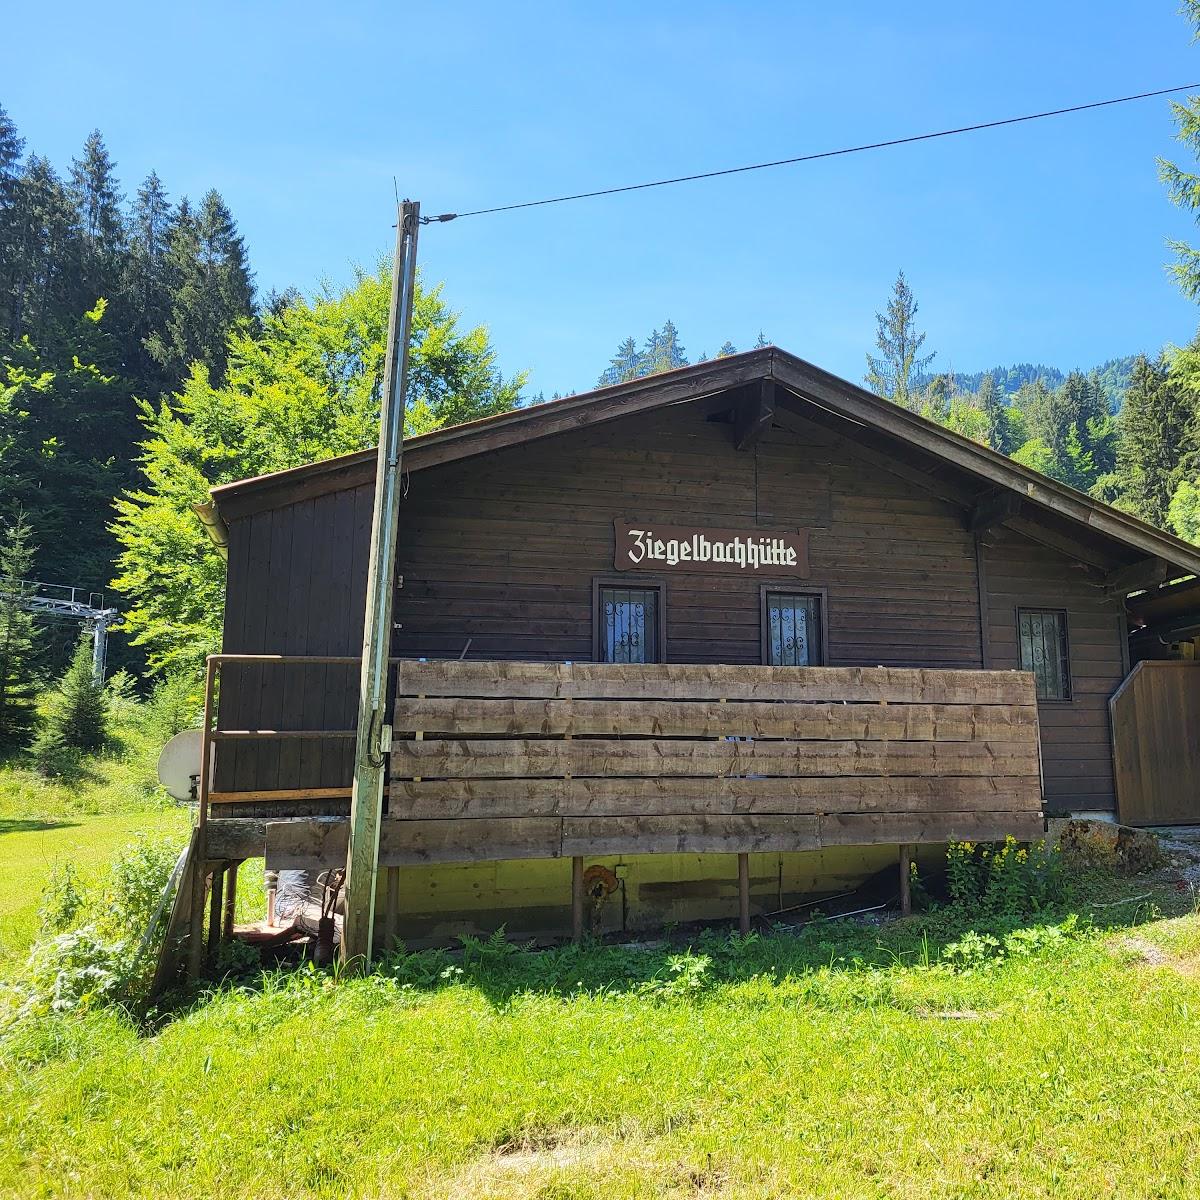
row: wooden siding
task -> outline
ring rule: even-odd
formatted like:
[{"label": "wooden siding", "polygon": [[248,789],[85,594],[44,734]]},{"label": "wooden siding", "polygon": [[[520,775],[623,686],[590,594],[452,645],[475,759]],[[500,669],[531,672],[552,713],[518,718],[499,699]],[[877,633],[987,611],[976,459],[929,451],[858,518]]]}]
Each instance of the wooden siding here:
[{"label": "wooden siding", "polygon": [[988,532],[983,549],[989,665],[994,668],[1018,668],[1017,611],[1022,606],[1066,611],[1071,680],[1071,700],[1039,702],[1046,812],[1050,814],[1084,810],[1115,811],[1115,801],[1108,700],[1125,676],[1123,602],[1106,594],[1100,576],[1081,567],[1062,554],[1002,527]]},{"label": "wooden siding", "polygon": [[[402,508],[393,653],[407,657],[585,661],[592,652],[592,580],[613,571],[613,519],[635,518],[726,527],[803,528],[810,532],[811,588],[824,596],[827,664],[975,669],[984,666],[980,608],[987,608],[994,667],[1015,666],[1015,628],[1004,630],[1004,606],[1054,604],[1049,598],[1084,588],[1071,627],[1079,711],[1087,714],[1082,759],[1069,732],[1047,732],[1045,752],[1047,787],[1056,803],[1113,804],[1108,759],[1097,766],[1091,720],[1119,678],[1117,610],[1070,560],[1019,541],[1010,566],[1003,536],[981,556],[992,579],[981,601],[975,540],[965,529],[963,508],[888,470],[845,435],[803,418],[799,400],[751,451],[737,452],[723,416],[732,403],[727,395],[622,418],[609,423],[415,473]],[[363,485],[231,521],[225,649],[232,652],[359,654],[372,488]],[[761,658],[761,578],[675,573],[666,578],[666,661],[673,663],[758,664]],[[224,728],[353,728],[358,681],[353,667],[231,668],[223,686],[219,725]],[[222,743],[217,752],[216,791],[348,787],[350,746],[300,740],[266,745]],[[1073,718],[1043,705],[1043,728],[1062,731]],[[1096,781],[1109,770],[1107,791]],[[1020,575],[1036,559],[1038,571]]]},{"label": "wooden siding", "polygon": [[1122,823],[1133,825],[1200,823],[1200,663],[1142,661],[1110,701],[1119,816]]}]

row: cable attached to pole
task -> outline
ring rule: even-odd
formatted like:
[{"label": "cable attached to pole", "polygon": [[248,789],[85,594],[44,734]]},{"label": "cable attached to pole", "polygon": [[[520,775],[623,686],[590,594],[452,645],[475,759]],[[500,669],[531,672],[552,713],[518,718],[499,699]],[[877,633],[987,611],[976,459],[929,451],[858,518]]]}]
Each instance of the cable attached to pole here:
[{"label": "cable attached to pole", "polygon": [[1102,108],[1199,89],[1200,82],[1182,85],[996,120],[764,162],[674,177],[456,213],[450,212],[420,218],[421,224],[444,223],[462,218],[558,204],[780,167],[938,139]]}]

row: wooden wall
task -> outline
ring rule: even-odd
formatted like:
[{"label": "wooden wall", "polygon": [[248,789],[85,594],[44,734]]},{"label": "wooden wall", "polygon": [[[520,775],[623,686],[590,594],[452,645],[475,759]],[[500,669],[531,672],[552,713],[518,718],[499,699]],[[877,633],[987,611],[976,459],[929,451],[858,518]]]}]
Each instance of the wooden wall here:
[{"label": "wooden wall", "polygon": [[1131,825],[1200,824],[1200,735],[1200,663],[1189,661],[1141,661],[1110,702],[1120,822]]},{"label": "wooden wall", "polygon": [[[612,574],[613,518],[632,517],[724,527],[802,527],[810,530],[811,587],[825,592],[828,664],[976,668],[985,665],[975,539],[964,529],[963,510],[857,454],[852,440],[799,416],[801,402],[752,451],[736,452],[727,421],[728,399],[715,396],[415,473],[403,505],[393,650],[397,656],[458,657],[465,648],[470,659],[588,660],[592,652],[592,578]],[[371,491],[359,487],[231,522],[226,651],[359,654]],[[1043,711],[1049,803],[1113,806],[1103,703],[1120,678],[1116,609],[1104,606],[1068,560],[1042,558],[1022,540],[1008,549],[1007,535],[987,552],[985,601],[994,667],[1015,666],[1015,603],[1039,605],[1070,591],[1072,644],[1079,687],[1069,713]],[[761,579],[671,572],[666,580],[667,662],[759,663]],[[352,727],[357,684],[352,670],[291,667],[281,690],[279,668],[232,671],[223,690],[222,727]],[[349,783],[349,745],[221,746],[215,788],[329,787]]]},{"label": "wooden wall", "polygon": [[1062,554],[1001,527],[986,534],[983,554],[990,667],[1001,669],[1018,667],[1017,607],[1041,607],[1066,610],[1072,691],[1071,701],[1039,701],[1046,811],[1049,815],[1080,810],[1115,811],[1115,802],[1108,700],[1125,676],[1123,604],[1105,594],[1101,581]]}]

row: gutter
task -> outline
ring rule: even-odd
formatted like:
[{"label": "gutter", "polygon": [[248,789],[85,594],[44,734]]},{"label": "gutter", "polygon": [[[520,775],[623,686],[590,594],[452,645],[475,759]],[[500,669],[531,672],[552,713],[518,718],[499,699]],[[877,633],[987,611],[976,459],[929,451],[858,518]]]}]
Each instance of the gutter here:
[{"label": "gutter", "polygon": [[227,561],[228,557],[229,531],[214,502],[210,501],[194,503],[192,507],[204,528],[207,535],[222,558]]}]

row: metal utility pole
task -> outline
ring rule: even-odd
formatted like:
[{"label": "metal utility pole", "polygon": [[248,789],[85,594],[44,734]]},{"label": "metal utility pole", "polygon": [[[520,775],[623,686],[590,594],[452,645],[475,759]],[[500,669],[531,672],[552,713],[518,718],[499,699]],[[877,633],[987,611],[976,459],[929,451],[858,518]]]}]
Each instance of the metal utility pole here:
[{"label": "metal utility pole", "polygon": [[382,403],[367,593],[347,865],[345,915],[341,948],[343,961],[369,967],[371,959],[383,792],[391,729],[386,704],[392,623],[391,618],[400,500],[400,476],[408,360],[420,216],[420,203],[405,200],[399,207]]}]

